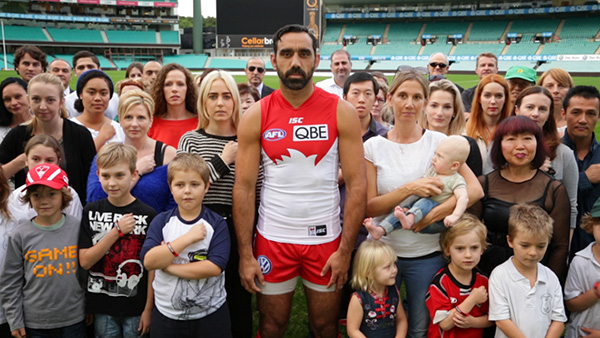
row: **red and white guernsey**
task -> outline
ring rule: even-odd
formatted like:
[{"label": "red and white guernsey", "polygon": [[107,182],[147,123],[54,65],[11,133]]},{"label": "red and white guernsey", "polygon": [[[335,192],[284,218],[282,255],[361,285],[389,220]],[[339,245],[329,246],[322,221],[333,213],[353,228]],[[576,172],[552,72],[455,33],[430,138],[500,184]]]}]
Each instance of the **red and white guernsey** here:
[{"label": "red and white guernsey", "polygon": [[316,87],[313,95],[298,108],[292,107],[279,90],[260,100],[262,113],[261,118],[261,142],[264,177],[261,193],[257,230],[263,237],[276,242],[299,244],[320,244],[332,241],[340,235],[338,175],[339,165],[337,120],[337,106],[339,98]]}]

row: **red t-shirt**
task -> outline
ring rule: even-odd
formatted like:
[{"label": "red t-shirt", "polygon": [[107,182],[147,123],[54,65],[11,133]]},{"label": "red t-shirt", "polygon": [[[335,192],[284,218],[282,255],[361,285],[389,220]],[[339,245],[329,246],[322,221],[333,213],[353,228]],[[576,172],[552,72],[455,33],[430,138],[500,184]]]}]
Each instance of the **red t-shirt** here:
[{"label": "red t-shirt", "polygon": [[[460,328],[456,327],[447,331],[443,331],[438,324],[433,324],[433,319],[437,311],[449,311],[463,302],[470,294],[472,289],[482,286],[488,289],[488,278],[481,273],[478,269],[473,269],[473,276],[471,280],[471,285],[464,285],[458,282],[451,274],[447,265],[437,273],[433,280],[426,297],[426,304],[429,311],[431,320],[428,332],[428,338],[448,337],[452,338],[456,337],[467,338],[481,338],[483,334],[483,329],[479,328]],[[484,303],[476,305],[469,313],[470,316],[479,317],[483,315],[487,315],[489,310],[489,300]]]},{"label": "red t-shirt", "polygon": [[187,132],[198,128],[198,117],[182,120],[168,120],[154,117],[152,125],[148,132],[149,137],[155,140],[160,141],[177,149],[180,138]]}]

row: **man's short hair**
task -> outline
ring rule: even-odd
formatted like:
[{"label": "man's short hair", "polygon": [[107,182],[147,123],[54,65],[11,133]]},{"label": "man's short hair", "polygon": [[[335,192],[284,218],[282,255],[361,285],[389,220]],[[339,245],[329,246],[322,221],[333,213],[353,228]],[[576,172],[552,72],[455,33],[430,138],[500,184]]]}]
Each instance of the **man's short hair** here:
[{"label": "man's short hair", "polygon": [[203,158],[199,154],[185,153],[178,154],[170,163],[169,162],[167,176],[168,174],[168,183],[170,186],[174,178],[176,172],[187,171],[195,172],[199,174],[206,185],[209,183],[209,170],[208,166]]},{"label": "man's short hair", "polygon": [[483,52],[478,55],[476,59],[476,68],[478,65],[478,61],[479,63],[480,58],[485,57],[491,58],[495,59],[496,63],[496,66],[498,66],[498,60],[497,56],[493,53],[489,52]]},{"label": "man's short hair", "polygon": [[86,50],[83,50],[78,52],[73,56],[73,60],[72,67],[76,67],[77,65],[77,61],[82,58],[91,58],[92,62],[96,64],[99,69],[100,67],[100,62],[97,56],[93,53]]},{"label": "man's short hair", "polygon": [[508,218],[508,237],[512,240],[516,237],[519,232],[550,239],[552,235],[554,221],[546,211],[539,206],[534,204],[520,203],[511,207],[510,208],[510,215]]},{"label": "man's short hair", "polygon": [[273,38],[273,49],[276,56],[278,43],[283,35],[289,33],[307,33],[310,37],[312,41],[312,45],[313,51],[316,56],[317,52],[317,49],[319,45],[318,40],[308,29],[306,26],[295,24],[292,24],[281,27],[274,35]]},{"label": "man's short hair", "polygon": [[[596,87],[592,86],[579,85],[572,88],[568,91],[563,100],[563,109],[566,111],[570,103],[570,99],[575,96],[576,97],[581,97],[585,99],[592,99],[596,98],[600,101],[600,93]],[[600,102],[599,104],[599,111],[600,109]]]},{"label": "man's short hair", "polygon": [[50,62],[49,65],[50,67],[54,62],[58,61],[62,61],[69,65],[69,69],[70,67],[72,70],[72,65],[67,60],[60,58],[56,58]]},{"label": "man's short hair", "polygon": [[351,63],[351,56],[349,52],[345,50],[341,49],[338,49],[331,54],[330,59],[331,60],[333,59],[334,55],[339,54],[345,54],[349,62],[350,61]]},{"label": "man's short hair", "polygon": [[97,157],[96,162],[98,169],[107,169],[113,167],[118,164],[123,162],[127,164],[132,174],[136,170],[137,154],[137,150],[132,146],[114,142],[104,145],[99,151]]},{"label": "man's short hair", "polygon": [[13,61],[14,67],[18,67],[22,58],[27,54],[28,54],[34,59],[40,62],[42,67],[43,72],[46,72],[48,64],[46,57],[46,55],[42,50],[35,46],[30,45],[26,45],[17,49],[14,54]]},{"label": "man's short hair", "polygon": [[344,84],[343,95],[346,96],[350,89],[351,84],[355,83],[359,83],[369,81],[373,83],[374,96],[375,94],[376,96],[379,90],[379,85],[376,79],[368,72],[360,71],[355,73],[348,77]]},{"label": "man's short hair", "polygon": [[436,52],[432,54],[431,54],[428,60],[428,62],[435,56],[440,55],[444,57],[446,61],[446,63],[448,63],[448,59],[447,55],[441,52]]},{"label": "man's short hair", "polygon": [[249,61],[255,60],[262,61],[260,62],[264,65],[262,66],[265,67],[265,62],[262,58],[258,57],[252,57],[248,59],[246,65],[246,70],[248,67]]}]

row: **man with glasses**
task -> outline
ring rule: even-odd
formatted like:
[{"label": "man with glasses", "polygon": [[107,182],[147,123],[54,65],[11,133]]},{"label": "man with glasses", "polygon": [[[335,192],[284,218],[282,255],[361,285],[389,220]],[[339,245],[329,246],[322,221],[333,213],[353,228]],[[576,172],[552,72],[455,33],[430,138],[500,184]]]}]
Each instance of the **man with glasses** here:
[{"label": "man with glasses", "polygon": [[272,93],[274,89],[267,86],[263,83],[264,76],[266,71],[264,62],[261,58],[253,57],[248,60],[245,70],[246,75],[248,80],[248,84],[252,86],[257,89],[261,98],[265,97]]},{"label": "man with glasses", "polygon": [[343,99],[343,89],[345,82],[350,75],[352,69],[351,56],[347,51],[341,49],[332,53],[330,61],[330,67],[333,74],[332,78],[321,81],[315,84],[316,86],[332,94],[334,94]]},{"label": "man with glasses", "polygon": [[[448,73],[450,65],[448,59],[445,54],[439,52],[431,55],[427,66],[429,73],[429,80],[434,81],[442,79],[445,79]],[[465,90],[460,86],[455,83],[455,84],[461,93]]]}]

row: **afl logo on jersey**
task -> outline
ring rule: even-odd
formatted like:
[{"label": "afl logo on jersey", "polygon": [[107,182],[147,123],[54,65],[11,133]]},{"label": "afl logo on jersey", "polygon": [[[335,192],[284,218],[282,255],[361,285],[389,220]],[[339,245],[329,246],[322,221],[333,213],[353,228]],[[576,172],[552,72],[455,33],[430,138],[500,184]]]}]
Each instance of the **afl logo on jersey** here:
[{"label": "afl logo on jersey", "polygon": [[281,140],[286,137],[286,133],[284,130],[280,129],[269,129],[263,133],[263,138],[267,141],[277,141]]},{"label": "afl logo on jersey", "polygon": [[261,269],[262,274],[265,275],[269,274],[271,272],[272,268],[272,264],[268,257],[265,256],[265,255],[261,255],[257,257],[257,261]]}]

